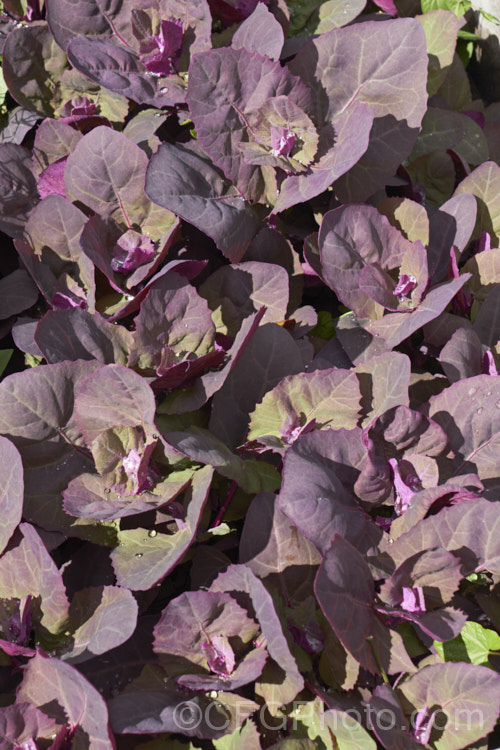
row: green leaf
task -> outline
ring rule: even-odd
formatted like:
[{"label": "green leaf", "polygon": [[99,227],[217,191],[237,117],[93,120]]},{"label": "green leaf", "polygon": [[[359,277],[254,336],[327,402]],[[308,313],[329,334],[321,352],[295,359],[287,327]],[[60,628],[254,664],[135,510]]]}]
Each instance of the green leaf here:
[{"label": "green leaf", "polygon": [[500,24],[500,20],[496,17],[481,8],[477,8],[478,12],[488,21],[495,24]]},{"label": "green leaf", "polygon": [[468,0],[422,0],[421,4],[422,10],[424,14],[430,11],[440,9],[452,11],[460,19],[471,7],[471,2]]},{"label": "green leaf", "polygon": [[477,665],[489,666],[488,659],[490,652],[500,650],[500,636],[496,631],[484,628],[478,623],[469,620],[465,624],[459,636],[450,641],[443,643],[435,641],[434,645],[437,651],[443,659],[448,662],[467,662]]},{"label": "green leaf", "polygon": [[416,16],[424,31],[426,38],[428,57],[428,73],[427,90],[429,95],[433,95],[443,83],[453,60],[456,44],[459,23],[455,15],[447,9],[435,9],[423,15]]},{"label": "green leaf", "polygon": [[459,29],[457,33],[457,38],[466,40],[471,41],[480,41],[481,37],[478,35],[472,32],[463,29]]},{"label": "green leaf", "polygon": [[248,436],[249,441],[255,440],[280,452],[284,452],[292,440],[293,436],[297,437],[300,431],[315,420],[315,427],[319,428],[330,427],[334,429],[346,428],[351,429],[357,425],[359,415],[361,395],[356,373],[346,370],[335,368],[307,373],[301,373],[283,378],[277,386],[267,393],[251,415],[250,430]]},{"label": "green leaf", "polygon": [[348,713],[334,709],[327,710],[321,699],[317,698],[313,701],[301,703],[296,701],[296,707],[291,715],[297,728],[293,733],[297,736],[301,735],[306,728],[308,737],[314,740],[315,746],[318,750],[357,750],[375,750],[376,744],[363,727]]},{"label": "green leaf", "polygon": [[335,334],[335,328],[332,315],[329,311],[318,311],[318,320],[317,324],[310,333],[310,335],[318,337],[325,340],[330,340]]},{"label": "green leaf", "polygon": [[216,750],[260,750],[260,746],[259,734],[254,723],[249,720],[241,727],[237,729],[232,733],[218,739],[213,740],[213,744]]},{"label": "green leaf", "polygon": [[4,350],[0,350],[0,376],[2,375],[7,365],[8,364],[13,353],[13,349],[8,349]]},{"label": "green leaf", "polygon": [[2,70],[0,68],[0,114],[4,115],[7,111],[6,98],[8,92],[8,88],[5,81]]}]

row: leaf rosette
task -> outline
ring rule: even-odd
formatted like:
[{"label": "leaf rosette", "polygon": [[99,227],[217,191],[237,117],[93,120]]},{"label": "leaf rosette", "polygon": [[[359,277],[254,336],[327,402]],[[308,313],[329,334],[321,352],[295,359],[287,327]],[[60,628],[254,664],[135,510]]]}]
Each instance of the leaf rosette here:
[{"label": "leaf rosette", "polygon": [[295,173],[303,171],[307,165],[312,162],[316,153],[318,144],[318,134],[312,121],[301,108],[286,96],[278,96],[270,99],[257,111],[252,131],[256,140],[238,144],[245,163],[260,166],[269,166],[283,169],[288,173]]}]

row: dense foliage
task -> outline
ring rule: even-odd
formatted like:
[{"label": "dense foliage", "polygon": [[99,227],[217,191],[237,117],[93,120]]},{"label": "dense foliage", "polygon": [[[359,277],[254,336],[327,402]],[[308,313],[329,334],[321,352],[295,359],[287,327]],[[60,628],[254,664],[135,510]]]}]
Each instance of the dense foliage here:
[{"label": "dense foliage", "polygon": [[468,0],[375,0],[268,0],[4,0],[0,132],[1,327],[0,438],[0,750],[169,748],[319,750],[453,750],[494,748],[500,699],[500,392],[500,104],[480,100],[466,69],[478,41],[470,29]]}]

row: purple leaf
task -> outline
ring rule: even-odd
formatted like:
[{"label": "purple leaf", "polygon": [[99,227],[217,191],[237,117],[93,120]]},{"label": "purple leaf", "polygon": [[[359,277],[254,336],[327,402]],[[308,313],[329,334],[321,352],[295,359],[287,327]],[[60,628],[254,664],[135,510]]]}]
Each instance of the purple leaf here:
[{"label": "purple leaf", "polygon": [[233,672],[235,665],[235,656],[227,638],[224,636],[214,636],[209,642],[205,641],[202,644],[202,648],[206,655],[207,663],[210,671],[224,678],[228,676]]},{"label": "purple leaf", "polygon": [[410,382],[411,364],[409,357],[398,352],[388,352],[377,356],[371,357],[363,363],[357,365],[356,369],[362,398],[361,402],[363,409],[367,414],[362,426],[365,426],[374,419],[393,407],[400,405],[408,406],[409,402],[408,391]]},{"label": "purple leaf", "polygon": [[21,520],[23,504],[24,485],[22,461],[18,449],[7,439],[0,436],[0,510],[2,521],[0,528],[0,553],[4,550],[10,538]]},{"label": "purple leaf", "polygon": [[169,19],[165,20],[161,20],[156,34],[149,35],[149,44],[141,44],[140,55],[140,59],[147,71],[163,76],[168,76],[177,72],[178,61],[182,44],[183,32],[182,27],[182,23],[176,19]]},{"label": "purple leaf", "polygon": [[8,748],[23,746],[23,743],[28,743],[32,738],[49,737],[53,734],[57,725],[55,721],[33,705],[27,702],[18,701],[17,703],[0,708],[0,736],[5,743],[0,746],[4,750]]},{"label": "purple leaf", "polygon": [[[444,664],[427,665],[398,686],[397,693],[411,710],[420,712],[426,711],[436,714],[435,722],[429,717],[431,723],[430,742],[448,750],[458,750],[476,742],[490,732],[496,721],[500,707],[500,677],[488,668],[469,664],[448,662]],[[422,714],[417,716],[416,733],[420,734]]]},{"label": "purple leaf", "polygon": [[[447,445],[447,437],[438,424],[420,413],[405,406],[397,406],[387,411],[366,428],[363,433],[363,441],[367,448],[367,458],[360,475],[356,481],[355,490],[358,497],[366,503],[379,504],[387,500],[394,491],[396,498],[395,503],[398,514],[403,513],[409,505],[412,495],[421,488],[421,482],[410,460],[412,455],[435,456],[443,452]],[[399,461],[407,455],[408,459]],[[390,459],[397,459],[395,463]]]},{"label": "purple leaf", "polygon": [[390,577],[386,579],[380,590],[380,597],[392,607],[405,601],[405,593],[408,601],[411,596],[410,591],[415,591],[415,598],[424,598],[430,608],[441,607],[449,602],[457,589],[462,577],[460,560],[449,552],[441,547],[423,551],[410,557],[399,566]]},{"label": "purple leaf", "polygon": [[39,292],[29,275],[23,269],[17,269],[0,280],[0,320],[16,315],[33,306],[37,301]]},{"label": "purple leaf", "polygon": [[67,63],[65,54],[58,47],[46,23],[42,21],[15,27],[8,35],[2,52],[4,75],[9,91],[17,102],[27,108],[53,118],[57,102],[57,91],[59,80]]},{"label": "purple leaf", "polygon": [[104,88],[133,100],[139,104],[148,104],[155,107],[170,106],[182,103],[185,98],[184,82],[179,77],[158,78],[148,70],[133,50],[105,39],[89,38],[78,35],[71,39],[67,48],[68,59],[73,67]]},{"label": "purple leaf", "polygon": [[70,481],[67,487],[63,492],[64,509],[69,515],[81,518],[93,518],[103,521],[126,517],[162,507],[176,498],[178,494],[186,489],[191,479],[190,475],[182,472],[178,475],[174,472],[165,480],[159,482],[149,490],[145,490],[138,495],[119,495],[107,486],[103,478],[96,474],[82,473]]},{"label": "purple leaf", "polygon": [[313,423],[319,428],[327,427],[352,429],[357,425],[360,409],[360,396],[359,383],[355,373],[351,371],[335,368],[326,370],[319,370],[309,373],[301,373],[283,378],[272,390],[268,390],[251,415],[248,442],[257,441],[259,445],[270,447],[281,453],[285,452],[290,444],[299,436],[300,431],[287,431],[290,421],[301,428]]},{"label": "purple leaf", "polygon": [[67,290],[87,303],[88,309],[93,310],[95,302],[94,266],[81,250],[79,240],[87,219],[85,214],[67,200],[59,196],[50,196],[38,204],[31,214],[26,226],[26,241],[16,241],[16,246],[28,270],[50,305],[55,293]]},{"label": "purple leaf", "polygon": [[174,364],[169,365],[161,369],[162,374],[151,382],[151,386],[155,392],[160,391],[170,392],[180,388],[186,388],[193,383],[197,377],[212,370],[217,370],[223,364],[226,359],[226,353],[222,350],[215,350],[194,359],[190,359]]},{"label": "purple leaf", "polygon": [[410,312],[392,313],[377,320],[373,320],[368,323],[367,330],[374,335],[382,337],[385,341],[387,348],[394,348],[420,328],[439,316],[449,303],[462,288],[466,281],[470,278],[470,274],[463,274],[458,278],[433,288],[425,297],[416,310]]},{"label": "purple leaf", "polygon": [[210,4],[211,10],[215,18],[220,20],[226,25],[230,25],[241,21],[249,17],[255,10],[259,3],[259,0],[210,0]]},{"label": "purple leaf", "polygon": [[177,450],[197,462],[210,465],[220,474],[234,481],[247,492],[251,493],[262,490],[274,489],[280,484],[280,479],[273,467],[266,463],[248,460],[245,461],[230,451],[224,443],[207,430],[193,426],[189,432],[172,432],[164,433],[165,440]]},{"label": "purple leaf", "polygon": [[245,48],[248,52],[254,52],[267,57],[274,61],[279,59],[284,40],[283,29],[272,13],[268,10],[263,2],[259,2],[256,6],[253,12],[238,28],[232,38],[232,48],[237,49]]},{"label": "purple leaf", "polygon": [[474,329],[478,336],[482,344],[490,348],[494,348],[500,339],[500,301],[499,286],[494,286],[487,295],[478,312],[474,322]]},{"label": "purple leaf", "polygon": [[92,1],[76,8],[67,0],[50,0],[47,4],[47,18],[50,29],[56,41],[64,51],[70,39],[80,33],[95,36],[109,36],[111,32],[110,25],[105,15],[97,12],[96,4]]},{"label": "purple leaf", "polygon": [[[286,704],[294,699],[303,686],[303,679],[291,654],[271,597],[259,579],[245,565],[232,565],[224,572],[219,575],[211,587],[211,591],[218,592],[228,592],[234,594],[234,598],[238,601],[238,594],[246,594],[251,599],[251,604],[263,635],[267,642],[267,650],[270,656],[279,666],[280,682],[278,686],[279,692],[279,701]],[[261,683],[261,689],[265,690],[265,685]]]},{"label": "purple leaf", "polygon": [[[284,377],[285,373],[298,372],[303,368],[303,359],[297,344],[285,329],[275,324],[269,323],[257,329],[245,350],[222,386],[215,395],[212,404],[212,412],[209,425],[211,430],[232,449],[236,449],[245,440],[251,413],[264,395]],[[254,377],[256,366],[260,372],[259,378]],[[231,404],[231,416],[228,420],[229,404]]]},{"label": "purple leaf", "polygon": [[43,706],[56,720],[58,724],[63,724],[75,732],[74,747],[84,743],[90,750],[113,750],[114,744],[108,722],[108,712],[104,700],[98,692],[75,668],[57,659],[48,657],[39,652],[25,667],[23,679],[17,693],[18,700],[26,701],[36,706]]},{"label": "purple leaf", "polygon": [[[19,445],[21,453],[26,444],[59,439],[63,430],[74,442],[81,438],[73,416],[74,388],[77,383],[96,370],[96,363],[78,361],[44,365],[8,376],[0,384],[0,433],[11,436]],[[38,408],[38,404],[43,404],[43,411]]]},{"label": "purple leaf", "polygon": [[132,681],[122,693],[109,702],[111,723],[115,732],[127,734],[147,734],[161,732],[180,733],[185,736],[208,739],[220,737],[232,731],[258,708],[257,704],[237,695],[237,707],[231,704],[232,693],[219,693],[216,701],[201,692],[193,693],[185,688],[176,687],[173,682],[169,680],[164,671],[155,665],[146,667],[141,676]]},{"label": "purple leaf", "polygon": [[456,247],[459,253],[463,252],[471,237],[475,225],[477,210],[477,204],[473,196],[469,193],[455,195],[441,206],[439,210],[431,213],[429,224],[429,239],[428,250],[429,274],[432,284],[446,279],[448,274],[448,264],[451,247]]},{"label": "purple leaf", "polygon": [[0,144],[0,230],[12,237],[21,238],[28,217],[38,200],[37,187],[30,154],[24,147],[13,144]]},{"label": "purple leaf", "polygon": [[323,276],[326,282],[335,292],[341,301],[361,317],[378,318],[382,316],[382,308],[370,298],[360,287],[360,277],[363,270],[368,264],[379,263],[382,269],[388,270],[400,267],[406,253],[411,253],[413,246],[398,230],[389,223],[388,219],[371,206],[359,204],[344,206],[326,213],[320,228],[319,243]]},{"label": "purple leaf", "polygon": [[375,674],[380,673],[375,654],[384,670],[389,674],[402,671],[415,670],[397,633],[386,628],[378,618],[374,608],[375,587],[370,570],[362,555],[341,536],[335,532],[330,546],[318,571],[315,584],[315,593],[324,614],[337,636],[344,646],[364,668]]},{"label": "purple leaf", "polygon": [[134,349],[129,362],[142,368],[154,368],[159,376],[165,375],[169,367],[185,360],[206,354],[214,346],[215,329],[207,303],[186,280],[174,272],[163,276],[152,284],[135,321]]},{"label": "purple leaf", "polygon": [[350,105],[335,115],[333,121],[326,124],[320,132],[317,155],[314,163],[310,164],[307,170],[302,174],[288,176],[282,183],[273,213],[279,213],[296,204],[308,201],[321,193],[356,164],[366,151],[373,120],[373,108],[354,99]]},{"label": "purple leaf", "polygon": [[[496,532],[499,521],[495,503],[479,498],[465,503],[443,508],[438,514],[419,521],[408,531],[397,538],[389,549],[389,554],[397,567],[412,555],[436,547],[443,547],[462,561],[462,575],[466,576],[477,570],[487,569],[494,572],[500,569],[500,549],[497,541]],[[462,543],[466,538],[467,544]]]},{"label": "purple leaf", "polygon": [[196,689],[234,689],[258,678],[262,670],[267,653],[263,647],[251,649],[250,668],[242,668],[249,656],[243,656],[259,633],[259,627],[228,594],[207,591],[186,592],[171,602],[163,611],[154,631],[154,651],[160,655],[160,662],[168,674],[176,679],[177,684]]},{"label": "purple leaf", "polygon": [[284,266],[269,262],[250,261],[242,263],[223,266],[213,273],[200,287],[200,293],[207,301],[211,310],[217,310],[229,336],[236,335],[244,319],[256,311],[262,306],[266,307],[262,322],[282,322],[286,317],[289,298],[289,276]]},{"label": "purple leaf", "polygon": [[97,470],[103,479],[106,489],[125,496],[136,496],[150,489],[156,482],[159,476],[150,462],[158,441],[158,436],[150,437],[146,436],[142,428],[134,428],[130,426],[120,426],[104,430],[92,441],[91,450]]},{"label": "purple leaf", "polygon": [[129,273],[139,267],[151,261],[155,255],[155,249],[153,244],[149,238],[133,230],[129,229],[118,240],[113,250],[113,256],[111,260],[111,267],[115,272],[124,273]]},{"label": "purple leaf", "polygon": [[475,169],[460,183],[455,192],[455,197],[463,193],[470,193],[477,198],[478,212],[474,237],[478,237],[484,230],[492,236],[500,237],[500,217],[498,200],[500,180],[500,166],[492,161],[486,161]]},{"label": "purple leaf", "polygon": [[500,483],[500,473],[498,469],[497,453],[500,442],[500,376],[478,375],[478,376],[457,382],[430,400],[429,416],[442,427],[446,433],[455,456],[453,460],[453,475],[471,472],[476,472],[486,488],[493,492]]},{"label": "purple leaf", "polygon": [[[129,274],[116,269],[115,257],[117,245],[123,236],[121,231],[115,222],[111,220],[104,221],[98,215],[94,215],[87,222],[81,234],[80,245],[82,251],[108,279],[111,286],[117,291],[127,295],[126,299],[114,309],[112,319],[122,317],[136,310],[147,293],[149,285],[141,283],[154,274],[150,282],[167,273],[175,267],[183,276],[182,266],[196,265],[198,261],[175,260],[162,266],[162,270],[158,271],[159,266],[163,264],[169,249],[178,237],[179,223],[178,219],[174,219],[166,228],[165,232],[156,243],[158,249],[154,256]],[[140,289],[134,289],[139,285]],[[134,294],[129,294],[133,290]],[[173,218],[172,214],[168,215]]]},{"label": "purple leaf", "polygon": [[382,535],[380,530],[358,503],[353,491],[353,487],[359,475],[359,470],[365,456],[365,450],[361,440],[361,430],[356,429],[348,431],[343,429],[314,432],[301,438],[284,454],[283,481],[278,503],[279,508],[317,548],[323,555],[328,548],[334,533],[338,532],[363,553],[378,544]]},{"label": "purple leaf", "polygon": [[223,368],[215,372],[206,373],[196,380],[191,389],[175,392],[162,403],[161,413],[176,414],[199,409],[215,393],[220,389],[234,368],[249,345],[265,312],[265,308],[263,306],[257,313],[244,320],[232,346],[227,353],[229,358]]},{"label": "purple leaf", "polygon": [[202,147],[212,158],[214,162],[243,194],[252,201],[262,200],[268,188],[258,167],[245,163],[238,147],[240,143],[254,142],[255,138],[253,129],[257,124],[259,110],[272,98],[285,96],[294,104],[306,111],[311,103],[311,94],[301,82],[278,63],[244,49],[222,48],[196,55],[191,62],[187,97],[189,109]]},{"label": "purple leaf", "polygon": [[232,263],[241,260],[251,241],[261,227],[256,214],[244,199],[199,150],[189,149],[181,144],[172,144],[164,143],[152,157],[146,176],[146,195],[155,203],[172,211],[207,234],[213,239],[217,246]]},{"label": "purple leaf", "polygon": [[[85,135],[68,158],[64,176],[67,195],[74,201],[79,201],[98,214],[102,219],[115,221],[124,232],[135,224],[140,226],[143,233],[149,229],[152,239],[156,240],[166,231],[171,228],[175,220],[171,213],[167,211],[160,212],[152,207],[144,191],[144,183],[147,165],[147,157],[143,150],[124,135],[104,126],[99,126]],[[127,153],[127,159],[123,159],[123,153]]]},{"label": "purple leaf", "polygon": [[57,195],[63,198],[67,199],[64,180],[64,173],[67,160],[67,156],[47,166],[40,175],[38,179],[37,188],[41,199],[44,199],[50,195]]},{"label": "purple leaf", "polygon": [[183,502],[184,519],[181,519],[176,533],[170,534],[159,533],[151,535],[145,529],[135,528],[118,532],[118,545],[110,554],[118,585],[137,591],[147,591],[164,578],[183,556],[193,541],[208,495],[213,474],[213,469],[207,466],[199,470],[194,474],[191,484],[186,490]]},{"label": "purple leaf", "polygon": [[439,360],[448,379],[452,383],[478,375],[482,373],[482,351],[481,342],[476,332],[472,329],[458,328],[453,334],[446,345],[442,349],[439,356]]},{"label": "purple leaf", "polygon": [[38,114],[22,107],[16,107],[9,112],[7,124],[2,129],[0,136],[0,143],[12,143],[20,146],[29,131],[36,125],[40,118]]},{"label": "purple leaf", "polygon": [[20,598],[30,595],[34,598],[40,597],[40,605],[42,614],[40,622],[50,632],[57,633],[64,624],[68,615],[68,602],[61,575],[38,534],[30,524],[22,523],[19,528],[22,535],[22,540],[16,539],[17,545],[9,547],[0,560],[0,596],[5,599]]},{"label": "purple leaf", "polygon": [[76,392],[75,407],[78,423],[88,445],[102,432],[115,426],[148,427],[153,423],[155,411],[155,399],[152,391],[144,379],[132,370],[121,365],[106,365],[99,368],[79,385]]},{"label": "purple leaf", "polygon": [[[321,35],[302,48],[290,65],[291,72],[299,76],[315,93],[316,121],[322,125],[333,121],[335,117],[353,102],[371,106],[376,119],[370,137],[368,151],[364,147],[359,164],[337,183],[336,188],[342,201],[363,200],[384,184],[387,178],[393,175],[401,162],[411,152],[426,106],[427,54],[425,38],[420,24],[415,19],[395,19],[381,24],[373,22],[358,23],[346,28],[336,29]],[[375,45],[380,52],[375,60],[370,51]]]},{"label": "purple leaf", "polygon": [[409,723],[406,718],[397,697],[388,683],[376,687],[369,701],[369,725],[379,741],[386,750],[422,750],[422,746],[416,740],[411,737]]},{"label": "purple leaf", "polygon": [[[450,507],[459,503],[479,499],[479,495],[466,489],[458,483],[459,478],[465,480],[467,476],[471,477],[474,475],[467,475],[456,478],[456,485],[452,482],[422,490],[414,494],[411,500],[411,505],[402,516],[393,520],[391,528],[391,535],[394,539],[407,531],[430,512],[436,512],[444,507]],[[477,483],[475,487],[478,491],[482,491],[482,484],[476,476]]]},{"label": "purple leaf", "polygon": [[70,650],[63,653],[61,658],[74,664],[82,662],[105,653],[127,641],[132,635],[136,627],[138,607],[133,595],[128,590],[113,586],[101,586],[92,588],[83,589],[75,593],[70,606],[68,627],[72,640]]},{"label": "purple leaf", "polygon": [[300,596],[301,591],[309,590],[314,575],[321,558],[314,545],[306,539],[293,523],[284,514],[279,508],[274,495],[266,492],[255,496],[246,514],[239,548],[240,562],[246,565],[258,577],[272,582],[277,581],[286,589],[289,598]]},{"label": "purple leaf", "polygon": [[130,350],[133,344],[132,335],[122,326],[115,326],[107,322],[98,313],[92,314],[80,308],[72,308],[68,310],[55,310],[47,312],[38,324],[35,333],[35,341],[49,364],[67,360],[97,360],[105,364],[125,364]]}]

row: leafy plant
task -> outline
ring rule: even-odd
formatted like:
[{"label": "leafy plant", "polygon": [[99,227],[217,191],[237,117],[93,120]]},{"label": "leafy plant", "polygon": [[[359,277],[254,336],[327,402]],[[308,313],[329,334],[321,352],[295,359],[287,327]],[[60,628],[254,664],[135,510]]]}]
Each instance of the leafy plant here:
[{"label": "leafy plant", "polygon": [[369,4],[339,0],[167,0],[138,3],[5,2],[2,15],[3,77],[0,82],[0,228],[2,235],[0,398],[0,552],[1,748],[25,750],[164,748],[323,750],[422,748],[449,750],[497,746],[499,713],[500,437],[500,109],[473,97],[464,63],[476,38],[461,26],[470,2],[423,2],[420,8],[384,0]]}]

